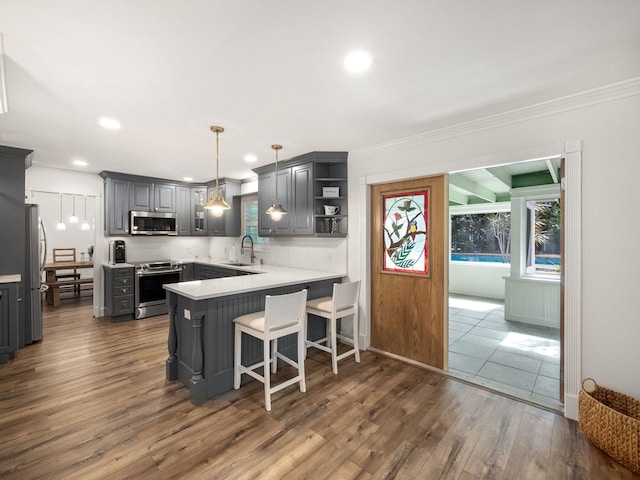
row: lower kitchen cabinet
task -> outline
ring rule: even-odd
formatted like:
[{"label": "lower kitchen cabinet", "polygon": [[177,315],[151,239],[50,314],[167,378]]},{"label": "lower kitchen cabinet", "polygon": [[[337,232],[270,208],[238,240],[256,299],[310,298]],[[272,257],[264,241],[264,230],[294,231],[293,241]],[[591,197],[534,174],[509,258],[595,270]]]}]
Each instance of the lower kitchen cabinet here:
[{"label": "lower kitchen cabinet", "polygon": [[134,267],[110,267],[104,266],[104,272],[105,284],[104,288],[105,310],[105,316],[115,319],[124,320],[133,318],[134,314],[135,301],[134,294],[135,282]]},{"label": "lower kitchen cabinet", "polygon": [[11,282],[0,284],[0,365],[8,363],[12,354],[18,350],[19,333],[18,328],[18,283]]}]

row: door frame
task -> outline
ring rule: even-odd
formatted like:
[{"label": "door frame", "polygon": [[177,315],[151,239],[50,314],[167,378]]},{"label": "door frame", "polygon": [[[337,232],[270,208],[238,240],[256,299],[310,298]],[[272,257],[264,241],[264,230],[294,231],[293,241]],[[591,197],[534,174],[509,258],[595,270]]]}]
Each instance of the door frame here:
[{"label": "door frame", "polygon": [[403,180],[424,176],[430,176],[521,161],[561,156],[565,159],[565,175],[561,181],[561,188],[564,192],[566,201],[565,216],[565,245],[571,245],[571,249],[565,249],[564,295],[562,299],[564,303],[564,338],[563,342],[564,360],[564,417],[578,420],[578,395],[581,384],[581,196],[582,140],[572,140],[533,147],[516,151],[491,154],[461,159],[453,162],[426,164],[406,170],[396,170],[374,175],[362,176],[358,179],[358,194],[359,200],[358,225],[352,230],[358,232],[358,259],[359,269],[358,276],[366,288],[361,288],[361,318],[360,337],[362,348],[369,348],[371,338],[371,290],[370,256],[371,250],[371,202],[370,185]]}]

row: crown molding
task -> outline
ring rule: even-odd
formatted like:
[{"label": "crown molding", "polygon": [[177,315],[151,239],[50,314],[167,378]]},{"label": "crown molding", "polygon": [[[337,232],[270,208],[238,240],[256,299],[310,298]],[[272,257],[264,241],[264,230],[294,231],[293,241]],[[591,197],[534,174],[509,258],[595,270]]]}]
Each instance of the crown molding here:
[{"label": "crown molding", "polygon": [[577,93],[513,110],[437,129],[360,149],[355,149],[350,153],[359,154],[385,150],[395,150],[428,144],[452,138],[547,116],[633,96],[640,95],[640,76],[631,79]]}]

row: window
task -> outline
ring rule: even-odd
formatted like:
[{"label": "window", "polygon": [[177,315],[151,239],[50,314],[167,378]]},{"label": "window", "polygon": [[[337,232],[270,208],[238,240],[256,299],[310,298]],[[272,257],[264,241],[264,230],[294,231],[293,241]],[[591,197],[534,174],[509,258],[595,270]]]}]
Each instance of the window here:
[{"label": "window", "polygon": [[510,229],[511,217],[509,212],[492,212],[490,213],[471,213],[451,215],[451,261],[473,261],[510,263]]},{"label": "window", "polygon": [[258,219],[259,215],[257,194],[242,197],[241,206],[243,214],[242,216],[241,229],[243,235],[249,235],[253,238],[254,244],[267,244],[267,237],[259,237],[258,224]]},{"label": "window", "polygon": [[526,262],[526,273],[537,274],[553,274],[558,275],[560,271],[560,217],[561,211],[559,199],[551,199],[549,200],[529,200],[526,204],[527,211]]}]

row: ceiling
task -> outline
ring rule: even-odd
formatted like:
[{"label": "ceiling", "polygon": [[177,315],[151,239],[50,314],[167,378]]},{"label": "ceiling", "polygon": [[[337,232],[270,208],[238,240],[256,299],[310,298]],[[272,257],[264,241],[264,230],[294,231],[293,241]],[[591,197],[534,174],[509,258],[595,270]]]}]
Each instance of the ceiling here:
[{"label": "ceiling", "polygon": [[511,189],[519,186],[516,178],[523,179],[527,186],[555,184],[560,184],[559,174],[561,165],[561,158],[556,157],[552,158],[519,162],[491,167],[449,173],[449,201],[451,205],[461,205],[502,202],[509,201],[511,196]]},{"label": "ceiling", "polygon": [[[543,0],[534,2],[405,0],[401,2],[366,0],[307,2],[291,0],[246,0],[239,2],[211,0],[59,0],[1,0],[0,27],[4,42],[8,113],[0,114],[0,144],[33,149],[33,164],[73,170],[72,159],[88,161],[85,172],[108,170],[180,180],[188,175],[201,182],[215,178],[215,138],[208,127],[221,124],[226,130],[220,137],[220,176],[247,178],[252,167],[274,162],[271,144],[282,143],[281,160],[315,150],[352,151],[640,76],[640,3],[636,0]],[[347,73],[341,64],[351,49],[367,49],[375,61],[369,70],[360,74]],[[123,127],[118,131],[104,130],[95,123],[100,116],[116,117]],[[259,158],[253,165],[242,160],[250,152]]]}]

